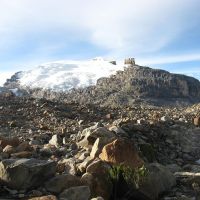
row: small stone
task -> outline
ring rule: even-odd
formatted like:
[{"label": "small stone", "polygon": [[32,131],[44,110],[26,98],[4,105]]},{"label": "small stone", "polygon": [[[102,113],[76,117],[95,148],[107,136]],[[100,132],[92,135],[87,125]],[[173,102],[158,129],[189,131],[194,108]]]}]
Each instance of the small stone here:
[{"label": "small stone", "polygon": [[104,198],[100,197],[95,197],[97,198],[93,198],[90,200],[104,200]]},{"label": "small stone", "polygon": [[10,154],[14,153],[16,151],[14,147],[10,145],[7,145],[3,150],[3,152]]},{"label": "small stone", "polygon": [[170,120],[170,118],[166,116],[164,116],[159,119],[164,122],[165,122],[169,120]]},{"label": "small stone", "polygon": [[196,126],[200,126],[200,117],[195,117],[193,120],[193,124]]},{"label": "small stone", "polygon": [[49,142],[49,144],[53,145],[57,147],[60,147],[58,146],[62,145],[62,137],[61,139],[60,135],[56,134],[55,136],[54,134]]},{"label": "small stone", "polygon": [[19,145],[16,149],[17,152],[28,151],[32,151],[33,150],[31,146],[30,146],[28,142],[24,141],[26,142],[23,142],[20,144]]},{"label": "small stone", "polygon": [[42,192],[37,190],[33,190],[29,193],[32,193],[28,196],[33,197],[37,197],[42,196]]},{"label": "small stone", "polygon": [[31,140],[29,143],[29,145],[41,145],[41,142],[38,140]]},{"label": "small stone", "polygon": [[24,198],[25,196],[25,194],[18,194],[19,199],[20,198]]},{"label": "small stone", "polygon": [[43,196],[31,198],[27,199],[29,200],[57,200],[56,196],[52,195],[46,195],[48,196]]},{"label": "small stone", "polygon": [[11,154],[11,157],[14,158],[28,158],[32,157],[32,154],[34,153],[27,151],[24,151],[20,152]]},{"label": "small stone", "polygon": [[121,127],[113,126],[109,128],[109,130],[115,132],[118,136],[127,137],[128,137],[128,135]]}]

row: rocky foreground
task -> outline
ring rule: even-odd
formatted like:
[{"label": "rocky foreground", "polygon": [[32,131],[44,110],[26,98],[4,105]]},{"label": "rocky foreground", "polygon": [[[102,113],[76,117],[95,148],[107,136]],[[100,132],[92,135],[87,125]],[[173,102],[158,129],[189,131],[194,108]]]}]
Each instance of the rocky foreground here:
[{"label": "rocky foreground", "polygon": [[98,105],[54,102],[43,99],[26,98],[8,95],[0,97],[0,199],[59,200],[111,200],[120,199],[126,200],[130,199],[147,200],[161,199],[166,200],[191,200],[200,199],[200,127],[200,119],[198,118],[200,110],[200,103],[189,107],[158,107],[147,105],[134,104],[130,106],[118,108],[104,107]]}]

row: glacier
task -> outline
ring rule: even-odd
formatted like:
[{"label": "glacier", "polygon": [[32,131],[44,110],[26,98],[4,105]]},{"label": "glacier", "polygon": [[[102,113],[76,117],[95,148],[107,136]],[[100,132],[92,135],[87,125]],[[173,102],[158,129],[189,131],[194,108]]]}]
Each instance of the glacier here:
[{"label": "glacier", "polygon": [[124,65],[120,64],[114,64],[109,61],[99,57],[90,60],[80,61],[57,61],[40,65],[36,67],[31,70],[20,72],[18,80],[21,86],[32,88],[50,89],[54,91],[59,91],[61,92],[68,91],[74,88],[83,88],[88,86],[95,85],[97,80],[102,77],[107,77],[113,74],[119,70],[123,70]]}]

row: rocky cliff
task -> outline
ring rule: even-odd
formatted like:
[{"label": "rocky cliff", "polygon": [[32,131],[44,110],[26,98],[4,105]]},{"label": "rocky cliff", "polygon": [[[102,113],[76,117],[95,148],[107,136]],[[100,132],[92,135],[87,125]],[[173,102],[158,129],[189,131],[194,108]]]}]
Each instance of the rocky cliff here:
[{"label": "rocky cliff", "polygon": [[148,67],[144,67],[135,65],[131,66],[125,67],[123,71],[119,71],[114,75],[113,75],[108,78],[102,78],[98,79],[96,86],[92,86],[81,90],[77,90],[73,91],[68,95],[67,99],[72,99],[77,100],[84,102],[94,102],[107,105],[119,106],[122,105],[130,105],[135,104],[135,102],[143,101],[156,104],[157,105],[169,104],[192,103],[200,101],[200,81],[192,77],[187,76],[178,74],[173,74],[163,70],[153,69]]}]

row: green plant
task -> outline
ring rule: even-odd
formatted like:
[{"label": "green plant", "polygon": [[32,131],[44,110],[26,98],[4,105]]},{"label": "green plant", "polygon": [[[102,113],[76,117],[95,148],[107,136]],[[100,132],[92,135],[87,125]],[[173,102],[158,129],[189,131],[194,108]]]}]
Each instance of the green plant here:
[{"label": "green plant", "polygon": [[142,168],[133,169],[127,166],[121,165],[115,165],[117,166],[112,166],[109,172],[109,175],[113,184],[113,194],[112,199],[115,199],[123,197],[127,197],[131,195],[137,191],[139,189],[140,183],[146,179],[144,178],[148,175],[148,171],[145,166],[140,167]]}]

